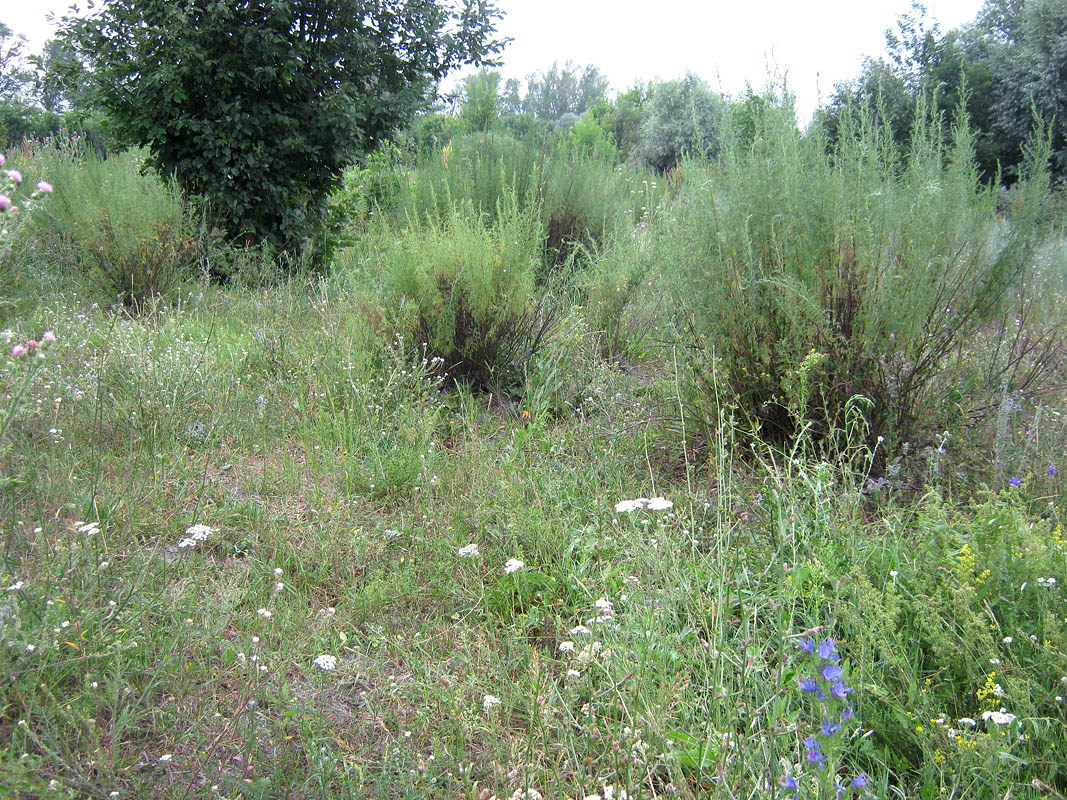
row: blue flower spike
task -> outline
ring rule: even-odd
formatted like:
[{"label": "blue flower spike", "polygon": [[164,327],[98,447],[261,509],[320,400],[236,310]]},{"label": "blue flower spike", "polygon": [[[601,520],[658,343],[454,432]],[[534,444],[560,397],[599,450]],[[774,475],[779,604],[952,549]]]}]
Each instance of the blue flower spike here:
[{"label": "blue flower spike", "polygon": [[820,673],[823,679],[828,682],[832,682],[840,679],[843,675],[843,669],[839,666],[835,664],[828,664],[821,668]]},{"label": "blue flower spike", "polygon": [[835,663],[839,660],[839,656],[836,651],[834,639],[830,638],[826,638],[821,641],[818,647],[818,656],[825,661]]},{"label": "blue flower spike", "polygon": [[814,640],[809,637],[805,637],[800,640],[800,642],[795,646],[800,650],[809,654],[814,652],[815,645]]}]

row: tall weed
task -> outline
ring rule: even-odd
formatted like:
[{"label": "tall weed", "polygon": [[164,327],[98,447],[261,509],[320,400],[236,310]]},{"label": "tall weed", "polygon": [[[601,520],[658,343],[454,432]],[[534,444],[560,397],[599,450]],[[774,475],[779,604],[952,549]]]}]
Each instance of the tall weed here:
[{"label": "tall weed", "polygon": [[200,252],[194,228],[178,187],[145,170],[143,153],[135,150],[102,159],[91,150],[75,142],[42,145],[35,155],[35,161],[54,178],[54,199],[33,216],[31,232],[41,252],[59,267],[81,277],[101,300],[139,311],[155,297],[167,297],[193,266]]},{"label": "tall weed", "polygon": [[900,157],[888,135],[866,111],[847,118],[837,149],[829,156],[821,131],[799,132],[786,105],[762,115],[750,143],[734,143],[714,167],[690,165],[688,185],[672,223],[657,237],[659,269],[670,279],[689,349],[698,405],[712,402],[709,378],[713,360],[740,408],[760,423],[764,436],[789,439],[804,424],[822,438],[845,428],[847,409],[857,394],[874,401],[868,413],[870,435],[899,441],[918,434],[935,419],[951,377],[951,359],[987,326],[1005,317],[1007,300],[1032,265],[1047,197],[1047,144],[1035,145],[1017,211],[1001,239],[989,235],[998,222],[995,191],[980,184],[974,163],[972,134],[963,120],[947,131],[933,115],[917,123],[911,151]]}]

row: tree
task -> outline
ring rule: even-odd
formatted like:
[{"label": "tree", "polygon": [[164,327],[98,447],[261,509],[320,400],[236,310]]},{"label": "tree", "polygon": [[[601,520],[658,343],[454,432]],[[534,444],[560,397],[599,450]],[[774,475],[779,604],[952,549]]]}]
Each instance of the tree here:
[{"label": "tree", "polygon": [[665,173],[673,168],[683,156],[712,157],[721,149],[726,111],[722,98],[711,90],[704,81],[693,75],[688,75],[683,79],[655,84],[645,105],[645,114],[635,155],[649,167]]},{"label": "tree", "polygon": [[605,96],[609,87],[608,79],[600,73],[598,68],[592,65],[579,68],[568,62],[562,66],[557,62],[546,72],[527,76],[527,92],[524,103],[526,109],[539,119],[557,120],[567,113],[581,115],[597,101]]},{"label": "tree", "polygon": [[15,35],[10,27],[0,21],[0,100],[7,101],[23,98],[32,78],[32,73],[26,69],[23,56],[23,50],[26,44],[26,38],[21,35]]},{"label": "tree", "polygon": [[468,131],[488,131],[500,115],[501,104],[500,87],[501,75],[496,71],[483,68],[476,73],[465,78],[463,83],[460,115]]},{"label": "tree", "polygon": [[90,98],[106,112],[117,134],[125,141],[148,146],[154,165],[176,176],[185,189],[214,214],[229,234],[250,244],[264,239],[294,249],[322,215],[323,199],[345,164],[373,149],[412,117],[427,87],[463,63],[483,64],[505,44],[493,36],[500,13],[488,0],[105,0],[98,13],[84,18],[65,17],[62,34],[91,68]]}]

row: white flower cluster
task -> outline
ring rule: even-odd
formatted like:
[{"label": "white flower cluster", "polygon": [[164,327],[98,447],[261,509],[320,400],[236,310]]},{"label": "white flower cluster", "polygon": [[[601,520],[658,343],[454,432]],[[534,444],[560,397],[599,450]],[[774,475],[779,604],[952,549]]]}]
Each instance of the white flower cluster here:
[{"label": "white flower cluster", "polygon": [[479,554],[479,549],[477,543],[473,543],[460,547],[457,552],[457,556],[465,558],[476,558]]},{"label": "white flower cluster", "polygon": [[619,514],[630,513],[644,508],[653,511],[665,511],[673,508],[673,502],[662,497],[656,497],[652,498],[638,498],[630,500],[621,501],[615,505],[615,512]]},{"label": "white flower cluster", "polygon": [[336,668],[337,660],[335,656],[326,654],[323,654],[316,657],[313,662],[315,666],[324,671],[330,671]]},{"label": "white flower cluster", "polygon": [[186,536],[178,542],[178,547],[181,548],[193,547],[198,543],[207,539],[215,530],[208,526],[203,524],[197,524],[188,528],[185,532]]}]

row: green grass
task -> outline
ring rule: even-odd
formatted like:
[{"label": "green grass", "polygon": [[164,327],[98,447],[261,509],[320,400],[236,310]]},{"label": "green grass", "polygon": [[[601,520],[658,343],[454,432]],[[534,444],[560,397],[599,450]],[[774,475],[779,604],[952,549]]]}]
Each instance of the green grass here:
[{"label": "green grass", "polygon": [[[944,439],[888,452],[884,473],[857,430],[841,454],[821,461],[804,441],[780,448],[760,443],[739,410],[721,401],[700,425],[686,411],[682,343],[662,340],[676,325],[647,248],[659,219],[598,251],[547,344],[525,368],[523,389],[507,398],[444,385],[417,347],[382,339],[366,312],[365,299],[378,290],[370,241],[344,255],[328,278],[248,288],[205,285],[137,315],[105,311],[62,282],[15,286],[2,314],[1,421],[11,420],[0,446],[0,663],[0,794],[16,798],[55,797],[533,798],[786,797],[779,780],[800,775],[801,797],[827,796],[829,778],[867,775],[876,797],[1034,798],[1067,793],[1067,618],[1062,393],[1023,398]],[[804,739],[845,706],[818,702],[798,689],[816,668],[798,647],[805,633],[835,640],[854,710],[840,734],[819,739],[832,767],[806,768]],[[9,355],[12,345],[56,331],[43,359]],[[659,496],[673,501],[670,509],[616,512],[619,501]],[[196,523],[214,529],[204,540],[178,546]],[[1004,707],[1016,718],[1002,726],[981,717]],[[1055,240],[1040,252],[1051,266],[1061,245]],[[320,654],[337,657],[334,670],[315,667]]]}]

